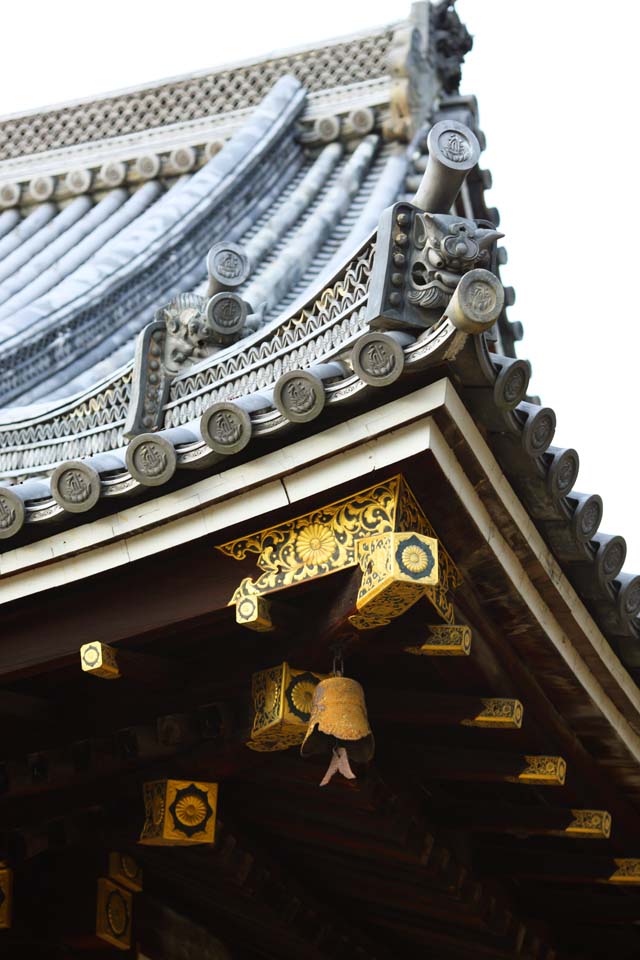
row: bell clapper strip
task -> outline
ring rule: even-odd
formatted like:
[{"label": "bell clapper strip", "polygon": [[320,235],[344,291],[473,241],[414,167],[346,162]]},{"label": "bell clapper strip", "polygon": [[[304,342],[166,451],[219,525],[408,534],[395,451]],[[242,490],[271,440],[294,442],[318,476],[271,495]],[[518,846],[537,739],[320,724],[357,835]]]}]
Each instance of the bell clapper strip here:
[{"label": "bell clapper strip", "polygon": [[356,779],[349,761],[367,762],[373,758],[374,742],[367,716],[363,689],[357,681],[344,676],[343,651],[344,641],[338,641],[333,648],[333,675],[322,680],[314,690],[309,724],[300,755],[305,756],[315,753],[331,752],[331,761],[320,786],[326,786],[337,771],[347,779]]},{"label": "bell clapper strip", "polygon": [[349,763],[348,755],[345,747],[333,746],[332,758],[328,768],[320,784],[321,787],[327,785],[331,780],[336,772],[340,772],[345,779],[356,779],[356,775],[353,772]]}]

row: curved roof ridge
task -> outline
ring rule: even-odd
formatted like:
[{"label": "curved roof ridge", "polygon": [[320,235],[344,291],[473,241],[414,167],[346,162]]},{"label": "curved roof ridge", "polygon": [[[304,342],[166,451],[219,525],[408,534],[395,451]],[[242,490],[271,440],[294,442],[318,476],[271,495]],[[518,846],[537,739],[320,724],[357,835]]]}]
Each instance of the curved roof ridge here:
[{"label": "curved roof ridge", "polygon": [[163,86],[197,79],[242,68],[257,66],[270,62],[302,55],[358,40],[382,35],[403,23],[407,17],[384,22],[378,25],[302,44],[297,44],[272,50],[246,58],[227,61],[197,70],[146,81],[118,88],[96,92],[79,97],[5,114],[0,114],[0,127],[4,121],[38,116],[70,107],[81,106],[103,100],[154,90]]}]

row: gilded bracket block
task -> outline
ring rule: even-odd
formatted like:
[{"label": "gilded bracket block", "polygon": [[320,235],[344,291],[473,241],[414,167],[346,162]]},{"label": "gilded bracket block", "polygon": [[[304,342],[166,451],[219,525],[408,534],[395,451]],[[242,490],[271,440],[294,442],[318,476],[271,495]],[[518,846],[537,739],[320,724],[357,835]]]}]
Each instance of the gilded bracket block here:
[{"label": "gilded bracket block", "polygon": [[608,811],[596,810],[582,810],[574,809],[570,811],[573,818],[571,822],[565,829],[565,834],[578,838],[590,839],[608,839],[611,833],[612,821],[611,815]]},{"label": "gilded bracket block", "polygon": [[614,861],[616,868],[609,877],[601,882],[620,885],[640,885],[640,859],[634,858],[615,858]]},{"label": "gilded bracket block", "polygon": [[405,647],[404,652],[419,656],[467,656],[471,653],[472,635],[471,627],[464,625],[450,625],[434,625],[428,627],[429,634],[426,640],[421,644]]},{"label": "gilded bracket block", "polygon": [[384,625],[402,614],[425,595],[425,588],[437,584],[439,571],[438,562],[438,544],[437,539],[412,532],[390,533],[358,540],[356,554],[363,574],[356,604],[358,613],[350,618],[351,623],[359,629],[369,629]]},{"label": "gilded bracket block", "polygon": [[129,855],[118,852],[110,852],[109,857],[108,874],[109,878],[120,885],[125,887],[133,892],[141,892],[143,888],[143,878],[142,867],[134,858]]},{"label": "gilded bracket block", "polygon": [[564,785],[566,776],[566,762],[562,757],[533,755],[525,757],[525,765],[518,775],[511,778],[512,782],[534,784],[532,785],[560,786]]},{"label": "gilded bracket block", "polygon": [[312,698],[316,685],[327,676],[293,668],[285,662],[272,668],[254,673],[252,679],[252,694],[254,717],[250,739],[246,745],[254,751],[269,752],[286,749],[292,746],[301,744],[305,736],[310,718]]},{"label": "gilded bracket block", "polygon": [[97,894],[96,936],[102,940],[123,951],[131,948],[132,938],[131,934],[133,897],[131,892],[109,879],[105,878],[98,879]]},{"label": "gilded bracket block", "polygon": [[12,922],[13,889],[13,872],[11,868],[4,866],[0,866],[0,929],[7,929],[11,928]]},{"label": "gilded bracket block", "polygon": [[83,671],[103,679],[114,679],[119,678],[121,674],[117,661],[116,651],[108,645],[98,642],[94,642],[83,645],[80,649],[81,666]]},{"label": "gilded bracket block", "polygon": [[522,703],[518,699],[498,698],[487,698],[482,700],[483,707],[475,717],[463,720],[462,725],[484,728],[515,729],[520,729],[522,726],[524,709]]},{"label": "gilded bracket block", "polygon": [[[251,553],[257,554],[257,565],[263,571],[256,579],[246,578],[239,585],[229,603],[236,606],[238,621],[253,629],[268,630],[268,615],[244,601],[356,566],[358,562],[358,543],[368,538],[389,534],[406,533],[437,540],[436,534],[403,477],[398,475],[351,496],[275,526],[267,528],[217,547],[225,555],[241,560]],[[440,576],[422,584],[422,590],[444,620],[452,624],[454,620],[453,608],[449,594],[461,583],[460,573],[440,542],[436,561]],[[404,594],[409,594],[409,579]]]},{"label": "gilded bracket block", "polygon": [[274,628],[271,616],[269,600],[264,597],[257,595],[248,595],[239,599],[236,604],[236,619],[237,623],[257,632],[271,632]]},{"label": "gilded bracket block", "polygon": [[218,785],[214,783],[176,780],[160,780],[144,783],[145,821],[139,843],[147,845],[172,846],[186,846],[196,844],[210,844],[214,842],[215,833]]}]

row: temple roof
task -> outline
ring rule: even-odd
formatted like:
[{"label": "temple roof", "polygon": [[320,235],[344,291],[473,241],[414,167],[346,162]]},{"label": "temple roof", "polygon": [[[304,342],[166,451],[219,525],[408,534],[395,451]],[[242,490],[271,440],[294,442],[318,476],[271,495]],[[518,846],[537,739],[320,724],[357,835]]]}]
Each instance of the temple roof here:
[{"label": "temple roof", "polygon": [[[17,957],[95,955],[100,942],[130,949],[141,956],[386,958],[416,955],[541,960],[637,956],[640,859],[637,855],[640,742],[640,577],[625,569],[626,540],[601,531],[602,499],[579,488],[579,451],[555,445],[556,414],[530,391],[531,365],[515,351],[523,331],[509,316],[515,293],[500,280],[506,257],[497,213],[484,199],[492,177],[479,165],[484,145],[475,98],[459,94],[460,64],[472,41],[448,1],[414,4],[409,18],[373,31],[246,63],[0,120],[0,492],[0,714],[11,732],[0,760],[0,925]],[[291,749],[320,736],[327,755],[301,760]],[[351,690],[329,710],[316,694],[336,683]],[[119,933],[107,890],[127,904]]]},{"label": "temple roof", "polygon": [[[598,533],[603,507],[598,497],[574,492],[578,453],[551,447],[556,416],[527,393],[529,365],[515,357],[514,345],[523,333],[504,308],[492,329],[462,346],[450,326],[376,336],[371,327],[371,283],[379,219],[394,203],[410,201],[428,163],[428,132],[437,121],[463,122],[483,140],[474,99],[457,94],[460,60],[471,44],[467,33],[446,4],[416,4],[409,19],[375,31],[283,55],[0,121],[5,158],[0,165],[0,336],[3,347],[0,362],[0,535],[18,545],[109,511],[132,496],[147,497],[193,483],[194,469],[216,473],[296,436],[376,406],[423,383],[449,376],[483,430],[497,459],[552,549],[614,645],[639,636],[640,580],[622,571],[626,549],[623,539]],[[484,202],[491,175],[474,165],[453,207],[458,215],[497,226],[498,214]],[[362,342],[391,351],[396,373],[379,377],[365,365]],[[239,270],[239,282],[220,271],[208,251],[218,251]],[[298,399],[283,389],[283,377],[294,375]],[[500,247],[493,268],[496,275],[506,255]],[[205,307],[214,333],[202,326]],[[513,290],[505,290],[505,307],[513,303]]]}]

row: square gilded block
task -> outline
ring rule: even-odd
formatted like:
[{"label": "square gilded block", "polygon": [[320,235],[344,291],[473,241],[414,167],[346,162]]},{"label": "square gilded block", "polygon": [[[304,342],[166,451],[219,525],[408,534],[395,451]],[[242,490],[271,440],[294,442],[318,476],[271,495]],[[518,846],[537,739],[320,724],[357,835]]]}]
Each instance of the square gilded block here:
[{"label": "square gilded block", "polygon": [[438,584],[438,540],[413,532],[385,533],[360,540],[357,544],[357,560],[363,572],[356,606],[360,616],[352,618],[354,625],[360,629],[367,629],[367,619],[371,619],[371,627],[382,625],[399,616],[425,595],[425,589]]},{"label": "square gilded block", "polygon": [[81,666],[83,671],[104,679],[114,679],[120,677],[120,671],[117,663],[116,652],[112,647],[97,641],[83,645],[80,649]]},{"label": "square gilded block", "polygon": [[117,852],[110,852],[109,857],[108,875],[110,879],[134,892],[140,892],[143,888],[142,880],[143,878],[141,865],[132,857],[128,854]]},{"label": "square gilded block", "polygon": [[218,784],[185,780],[160,780],[144,783],[145,821],[139,842],[148,845],[175,845],[210,844],[214,842],[215,832]]},{"label": "square gilded block", "polygon": [[13,884],[13,872],[10,868],[0,865],[0,929],[7,929],[11,928],[12,914]]},{"label": "square gilded block", "polygon": [[274,667],[252,674],[252,695],[254,714],[251,736],[246,745],[254,750],[267,752],[286,749],[291,746],[301,744],[305,736],[311,713],[311,705],[315,686],[327,676],[293,668],[285,662]]},{"label": "square gilded block", "polygon": [[271,632],[274,628],[271,618],[270,607],[270,603],[268,599],[258,595],[251,594],[239,597],[236,602],[236,619],[237,623],[257,632]]},{"label": "square gilded block", "polygon": [[131,934],[133,897],[131,892],[107,878],[100,878],[98,881],[97,894],[96,936],[119,949],[124,950],[130,949],[132,940]]}]

